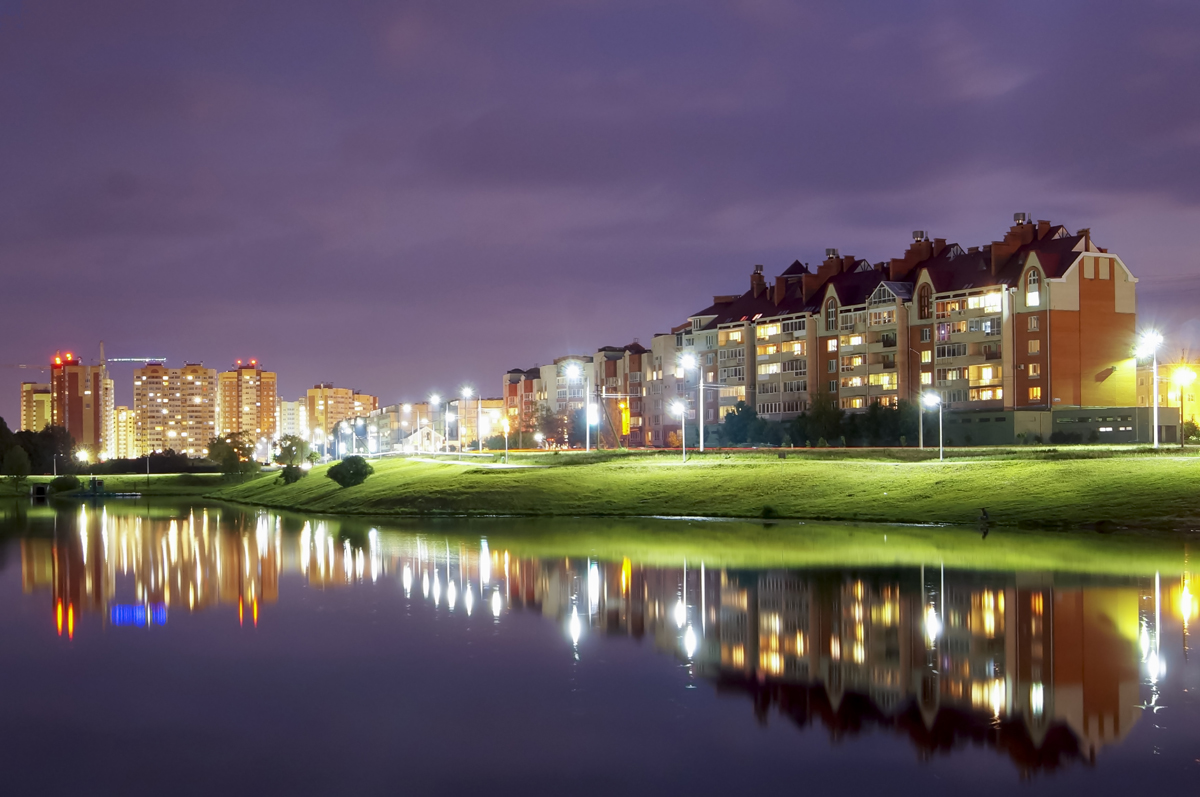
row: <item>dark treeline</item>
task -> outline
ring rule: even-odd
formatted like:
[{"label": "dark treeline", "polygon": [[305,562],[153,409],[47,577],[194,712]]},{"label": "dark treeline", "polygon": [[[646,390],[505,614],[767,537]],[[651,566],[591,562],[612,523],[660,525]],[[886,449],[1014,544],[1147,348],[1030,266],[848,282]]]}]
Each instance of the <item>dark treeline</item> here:
[{"label": "dark treeline", "polygon": [[74,472],[77,463],[72,459],[75,443],[69,433],[63,428],[48,426],[39,432],[27,431],[12,432],[2,418],[0,418],[0,464],[4,461],[10,450],[14,448],[21,448],[28,458],[30,472],[36,474],[49,474],[55,471],[56,464],[58,473]]},{"label": "dark treeline", "polygon": [[795,446],[893,446],[916,445],[918,439],[919,407],[902,399],[896,407],[884,407],[877,403],[860,413],[848,413],[840,408],[832,397],[819,395],[814,397],[809,409],[796,418],[785,422],[773,421],[759,417],[755,409],[742,402],[726,415],[724,424],[716,429],[717,444],[727,446],[756,445]]}]

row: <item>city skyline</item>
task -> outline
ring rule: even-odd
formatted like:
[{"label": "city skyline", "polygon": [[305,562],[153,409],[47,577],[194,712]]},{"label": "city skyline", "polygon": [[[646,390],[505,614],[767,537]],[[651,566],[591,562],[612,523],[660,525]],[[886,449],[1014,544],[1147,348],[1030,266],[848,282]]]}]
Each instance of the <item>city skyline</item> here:
[{"label": "city skyline", "polygon": [[[0,316],[1,365],[46,363],[55,349],[73,346],[90,362],[103,339],[113,357],[166,354],[172,367],[198,360],[218,369],[249,352],[281,375],[280,395],[293,398],[317,381],[350,385],[392,403],[469,384],[492,393],[496,370],[651,338],[722,292],[739,290],[754,263],[778,274],[794,259],[816,264],[827,246],[873,261],[896,256],[914,228],[970,246],[988,242],[1014,211],[1099,230],[1139,277],[1139,321],[1185,346],[1200,338],[1191,306],[1200,294],[1186,236],[1197,218],[1195,189],[1186,178],[1199,155],[1200,110],[1189,88],[1200,65],[1189,38],[1200,11],[1183,6],[1096,9],[1070,4],[1049,11],[1031,2],[976,9],[876,5],[869,13],[766,2],[691,6],[684,26],[674,5],[559,8],[547,3],[415,8],[365,2],[341,17],[306,2],[263,6],[253,13],[220,1],[180,11],[156,6],[64,13],[69,4],[52,2],[0,8],[0,47],[10,65],[0,89],[17,122],[0,131],[7,152],[0,248],[8,292],[26,298]],[[45,382],[43,374],[0,368],[0,416],[16,427],[20,381]],[[124,368],[113,368],[118,404],[130,403]],[[439,330],[430,347],[408,343],[428,328]]]}]

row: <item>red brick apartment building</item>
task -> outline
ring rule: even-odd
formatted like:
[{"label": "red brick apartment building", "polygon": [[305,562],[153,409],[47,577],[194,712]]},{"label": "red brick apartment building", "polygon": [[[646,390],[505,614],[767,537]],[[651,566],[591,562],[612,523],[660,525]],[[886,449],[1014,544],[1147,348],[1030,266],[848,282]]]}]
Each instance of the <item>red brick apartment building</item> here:
[{"label": "red brick apartment building", "polygon": [[1094,244],[1087,228],[1071,233],[1065,227],[1019,215],[1002,240],[969,249],[917,232],[905,255],[875,264],[831,249],[815,271],[797,261],[769,284],[758,265],[751,276],[750,290],[738,297],[716,296],[712,306],[691,317],[693,339],[711,330],[717,334],[717,377],[722,415],[741,400],[769,419],[788,420],[809,408],[813,395],[828,394],[846,411],[860,411],[876,402],[890,407],[902,399],[915,402],[923,391],[937,391],[949,412],[1010,413],[995,420],[1009,423],[1006,439],[1020,432],[1050,434],[1053,422],[1047,411],[1123,408],[1128,412],[1075,414],[1118,442],[1148,437],[1148,430],[1135,429],[1135,374],[1136,279],[1121,258]]}]

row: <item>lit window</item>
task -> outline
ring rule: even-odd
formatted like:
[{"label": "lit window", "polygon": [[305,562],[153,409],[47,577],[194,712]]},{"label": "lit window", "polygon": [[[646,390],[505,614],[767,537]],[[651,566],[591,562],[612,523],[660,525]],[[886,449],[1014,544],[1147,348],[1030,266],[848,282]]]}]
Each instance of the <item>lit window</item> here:
[{"label": "lit window", "polygon": [[930,350],[925,350],[921,352],[921,363],[928,363],[932,362],[932,356],[933,352]]},{"label": "lit window", "polygon": [[1026,284],[1026,306],[1040,306],[1040,277],[1036,269],[1031,269],[1027,275]]},{"label": "lit window", "polygon": [[827,352],[836,352],[838,349],[838,338],[829,338],[827,342]]},{"label": "lit window", "polygon": [[1032,315],[1028,317],[1027,327],[1028,331],[1039,331],[1039,316],[1035,315]]},{"label": "lit window", "polygon": [[1028,341],[1028,354],[1032,355],[1040,353],[1040,339],[1032,339]]},{"label": "lit window", "polygon": [[826,302],[825,309],[825,327],[826,331],[833,331],[837,329],[837,319],[838,309],[836,300],[831,298]]},{"label": "lit window", "polygon": [[921,385],[931,385],[933,380],[933,376],[932,372],[921,372],[920,381]]},{"label": "lit window", "polygon": [[1031,387],[1028,389],[1029,399],[1031,401],[1040,401],[1042,391],[1040,386],[1035,387]]},{"label": "lit window", "polygon": [[1040,378],[1041,372],[1040,363],[1030,363],[1028,366],[1028,370],[1029,378],[1033,379]]}]

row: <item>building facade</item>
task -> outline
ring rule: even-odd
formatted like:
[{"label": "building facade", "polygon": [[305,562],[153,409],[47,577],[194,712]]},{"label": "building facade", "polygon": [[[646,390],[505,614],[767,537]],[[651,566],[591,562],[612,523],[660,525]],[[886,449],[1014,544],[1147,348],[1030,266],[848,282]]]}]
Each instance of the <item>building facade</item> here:
[{"label": "building facade", "polygon": [[207,454],[208,442],[216,435],[217,407],[217,372],[200,364],[186,364],[180,368],[171,368],[162,363],[149,363],[134,371],[134,393],[133,411],[135,416],[136,456],[170,450],[192,457],[201,457]]},{"label": "building facade", "polygon": [[26,431],[40,431],[50,424],[52,419],[52,398],[51,385],[31,382],[24,382],[21,386],[21,413],[19,430]]},{"label": "building facade", "polygon": [[330,383],[320,383],[309,389],[306,396],[306,412],[308,421],[314,429],[318,429],[326,433],[333,431],[335,425],[344,420],[367,415],[379,408],[378,398],[347,388],[339,388]]},{"label": "building facade", "polygon": [[112,439],[113,385],[105,367],[84,365],[70,353],[55,355],[51,369],[51,424],[67,430],[79,448],[93,458],[104,458],[110,456],[109,443]]},{"label": "building facade", "polygon": [[237,433],[249,435],[257,441],[273,439],[276,434],[277,373],[266,371],[253,359],[246,366],[239,360],[232,369],[218,374],[217,410],[217,427],[221,436]]},{"label": "building facade", "polygon": [[307,404],[306,398],[294,401],[279,401],[277,412],[277,429],[280,436],[292,435],[301,437],[306,440],[311,437],[312,430],[308,423]]},{"label": "building facade", "polygon": [[113,443],[111,447],[111,457],[117,459],[133,459],[143,455],[137,441],[137,414],[132,408],[123,406],[115,406],[113,414],[114,421],[113,426],[114,432]]}]

